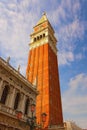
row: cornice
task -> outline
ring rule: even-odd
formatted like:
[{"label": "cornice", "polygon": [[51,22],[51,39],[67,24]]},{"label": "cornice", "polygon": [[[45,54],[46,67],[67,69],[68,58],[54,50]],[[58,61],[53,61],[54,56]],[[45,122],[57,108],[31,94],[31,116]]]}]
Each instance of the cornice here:
[{"label": "cornice", "polygon": [[36,93],[37,96],[38,92],[30,82],[21,74],[16,70],[9,64],[3,59],[0,57],[0,65],[6,70],[18,79],[23,83],[35,93]]}]

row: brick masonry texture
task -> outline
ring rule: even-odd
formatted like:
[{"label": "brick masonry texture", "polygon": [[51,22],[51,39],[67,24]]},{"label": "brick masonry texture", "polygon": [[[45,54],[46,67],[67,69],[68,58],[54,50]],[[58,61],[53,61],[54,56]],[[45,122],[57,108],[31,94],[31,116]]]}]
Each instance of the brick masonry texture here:
[{"label": "brick masonry texture", "polygon": [[62,108],[61,104],[61,100],[60,85],[59,80],[57,56],[53,51],[49,45],[48,43],[43,45],[30,50],[29,55],[27,69],[28,70],[26,72],[28,80],[32,83],[33,83],[36,77],[38,79],[37,88],[39,91],[39,95],[37,96],[36,109],[37,122],[41,123],[41,113],[45,112],[47,115],[47,119],[45,125],[46,126],[51,125],[49,124],[54,125],[63,124]]}]

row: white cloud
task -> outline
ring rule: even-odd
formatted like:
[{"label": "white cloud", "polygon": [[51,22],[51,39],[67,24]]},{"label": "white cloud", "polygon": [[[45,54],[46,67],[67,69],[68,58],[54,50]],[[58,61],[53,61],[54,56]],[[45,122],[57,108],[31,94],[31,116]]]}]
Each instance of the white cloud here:
[{"label": "white cloud", "polygon": [[7,29],[7,21],[5,19],[1,18],[0,21],[0,33],[2,33],[6,31]]},{"label": "white cloud", "polygon": [[[19,3],[13,2],[9,2],[6,4],[2,2],[0,2],[1,7],[0,10],[0,50],[3,52],[7,52],[3,54],[5,57],[11,56],[11,61],[13,58],[15,62],[16,61],[14,64],[14,66],[18,66],[18,64],[21,64],[21,71],[24,75],[24,73],[26,69],[26,65],[28,53],[29,48],[28,43],[29,45],[29,34],[30,34],[33,27],[34,23],[37,18],[37,17],[33,11],[29,13],[27,7],[30,6],[30,2],[27,0],[24,1],[24,0]],[[22,60],[23,61],[19,62],[21,58]],[[34,2],[33,0],[32,2]]]},{"label": "white cloud", "polygon": [[[22,0],[18,2],[14,0],[13,2],[11,1],[10,1],[6,4],[2,2],[0,2],[1,7],[0,10],[0,42],[2,49],[3,52],[7,51],[7,54],[5,54],[5,58],[6,57],[9,55],[13,56],[12,57],[17,59],[17,61],[21,58],[26,59],[28,51],[28,46],[27,46],[29,42],[29,34],[30,34],[33,27],[37,21],[38,18],[41,10],[40,7],[44,7],[42,6],[46,1],[42,3],[40,1],[30,0]],[[79,19],[75,19],[72,23],[68,23],[70,24],[64,26],[60,26],[58,33],[59,41],[59,65],[64,64],[62,65],[68,64],[66,65],[70,64],[70,62],[74,61],[75,57],[73,53],[74,44],[71,42],[75,40],[74,39],[79,37],[81,39],[84,33],[84,29],[83,24],[81,26],[81,23],[77,20]],[[63,1],[62,0],[58,6],[58,9],[57,7],[52,9],[52,12],[50,9],[49,16],[53,22],[54,24],[59,26],[61,23],[61,19],[65,21],[67,20],[67,14],[69,14],[69,18],[73,16],[68,13],[72,10],[78,10],[80,9],[80,5],[78,1],[78,0],[75,3],[70,1],[66,0],[66,3]],[[55,4],[54,2],[53,5],[51,0],[52,8]],[[78,15],[76,14],[78,13],[74,12],[75,15]],[[14,52],[19,52],[19,54],[18,54]],[[66,12],[66,7],[68,7],[67,10]],[[38,8],[34,8],[37,6]],[[37,11],[37,15],[36,14]],[[38,17],[36,16],[38,15]]]},{"label": "white cloud", "polygon": [[66,16],[68,17],[66,18],[71,18],[72,16],[72,19],[78,18],[78,13],[81,8],[80,1],[78,0],[72,0],[74,1],[70,0],[66,0],[66,2],[64,1],[61,2],[62,7],[67,10]]},{"label": "white cloud", "polygon": [[[59,38],[64,38],[59,40],[62,40],[63,44],[67,43],[67,41],[69,45],[69,41],[70,42],[72,43],[73,42],[74,44],[74,40],[78,39],[76,38],[82,39],[84,34],[84,29],[85,31],[84,25],[77,19],[67,25],[63,26],[59,31]],[[67,46],[68,46],[68,45],[67,45]]]},{"label": "white cloud", "polygon": [[56,26],[56,24],[60,25],[61,23],[61,19],[66,20],[66,15],[65,11],[62,7],[61,4],[59,7],[54,10],[53,9],[51,13],[51,10],[49,14],[50,16],[51,20]]},{"label": "white cloud", "polygon": [[54,5],[55,1],[53,4],[52,2],[52,8],[54,6],[55,9],[49,12],[50,17],[52,22],[54,23],[52,24],[58,25],[58,28],[60,28],[62,21],[63,21],[65,25],[67,21],[68,22],[70,20],[74,20],[79,18],[79,15],[78,15],[81,8],[80,1],[79,0],[75,0],[71,1],[72,0],[65,0],[67,1],[62,0],[59,4],[55,6],[55,3]]},{"label": "white cloud", "polygon": [[69,85],[71,87],[76,87],[74,88],[78,87],[82,85],[83,88],[84,86],[87,87],[87,76],[86,75],[82,73],[83,74],[80,74],[71,79]]},{"label": "white cloud", "polygon": [[76,20],[69,24],[64,26],[65,27],[61,27],[57,35],[58,35],[59,39],[59,65],[71,64],[69,63],[75,60],[75,59],[79,59],[80,60],[84,57],[81,53],[77,54],[74,53],[74,49],[79,45],[75,44],[77,39],[81,39],[79,40],[83,39],[84,34],[85,30],[84,25],[78,21],[76,18]]},{"label": "white cloud", "polygon": [[68,64],[69,65],[71,61],[72,63],[74,61],[74,57],[73,53],[69,51],[68,52],[66,51],[62,51],[64,52],[60,52],[59,55],[58,59],[59,65],[63,65]]},{"label": "white cloud", "polygon": [[74,54],[74,51],[77,46],[80,46],[76,44],[75,44],[77,39],[83,40],[84,33],[85,31],[85,26],[83,21],[82,23],[79,19],[79,13],[81,8],[80,1],[78,0],[74,1],[66,0],[66,3],[65,1],[61,1],[59,5],[54,10],[50,11],[49,15],[50,15],[51,20],[53,24],[54,26],[55,24],[56,34],[57,38],[59,42],[58,44],[59,56],[59,65],[63,65],[67,64],[68,65],[76,59],[78,60],[78,59],[80,60],[85,56],[81,57],[81,55],[79,54]]},{"label": "white cloud", "polygon": [[[69,84],[69,88],[70,89],[66,90],[67,91],[63,93],[63,109],[65,114],[65,120],[70,119],[75,121],[78,122],[79,126],[83,127],[84,129],[84,125],[85,123],[85,127],[87,127],[86,123],[87,117],[87,75],[83,73],[77,75],[76,76],[71,79],[70,78]],[[83,125],[83,121],[84,119],[84,124]],[[68,118],[66,118],[67,115]]]}]

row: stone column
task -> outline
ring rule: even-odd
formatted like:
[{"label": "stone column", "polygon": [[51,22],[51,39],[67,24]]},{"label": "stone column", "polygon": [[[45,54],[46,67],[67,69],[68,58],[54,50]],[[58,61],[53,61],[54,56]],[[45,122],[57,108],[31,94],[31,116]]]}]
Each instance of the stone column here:
[{"label": "stone column", "polygon": [[6,99],[5,105],[8,106],[10,98],[12,97],[10,97],[11,91],[10,90],[10,86],[9,84],[9,89]]},{"label": "stone column", "polygon": [[26,96],[22,93],[21,96],[18,108],[18,110],[24,113],[25,105]]},{"label": "stone column", "polygon": [[30,101],[28,111],[28,116],[32,117],[31,116],[32,114],[31,111],[31,104],[33,103],[33,99],[30,99]]},{"label": "stone column", "polygon": [[1,101],[1,97],[4,89],[4,83],[2,79],[0,82],[0,99]]},{"label": "stone column", "polygon": [[8,99],[6,101],[6,105],[10,107],[11,108],[13,108],[15,98],[16,90],[13,86],[9,86],[11,87],[8,95]]},{"label": "stone column", "polygon": [[0,80],[0,91],[1,89],[3,84],[3,80],[1,78]]}]

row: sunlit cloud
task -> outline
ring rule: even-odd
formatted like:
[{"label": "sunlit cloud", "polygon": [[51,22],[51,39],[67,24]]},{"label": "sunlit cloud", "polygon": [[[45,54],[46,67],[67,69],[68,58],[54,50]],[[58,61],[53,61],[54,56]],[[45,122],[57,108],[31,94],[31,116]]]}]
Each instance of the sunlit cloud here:
[{"label": "sunlit cloud", "polygon": [[[29,1],[25,0],[27,1],[21,1],[21,2],[17,4],[16,2],[11,3],[11,2],[7,4],[7,6],[3,3],[0,2],[1,6],[0,11],[1,12],[0,16],[0,48],[2,52],[2,53],[6,52],[4,55],[5,58],[9,56],[10,56],[12,61],[13,57],[15,61],[14,66],[18,65],[19,64],[17,63],[22,64],[21,67],[22,68],[21,71],[24,75],[25,74],[24,71],[26,70],[26,66],[29,47],[28,45],[29,43],[29,34],[30,34],[32,29],[34,25],[35,19],[38,17],[35,14],[35,12],[28,12],[27,7],[29,5],[30,5]],[[21,58],[22,60],[22,62],[18,62],[20,61]],[[26,58],[26,62],[25,60]]]},{"label": "sunlit cloud", "polygon": [[[59,65],[64,64],[64,63],[67,64],[75,60],[75,57],[77,58],[76,59],[80,59],[82,58],[82,54],[77,54],[77,56],[75,56],[74,52],[74,49],[79,45],[75,44],[73,43],[75,43],[77,39],[81,39],[79,40],[83,39],[84,34],[85,30],[85,29],[84,25],[77,20],[69,24],[64,26],[64,27],[59,30],[59,45],[60,43],[59,48]],[[64,62],[65,61],[67,62]]]},{"label": "sunlit cloud", "polygon": [[[84,123],[83,126],[82,123],[85,117],[86,121],[87,119],[87,74],[82,73],[77,75],[75,77],[71,78],[68,85],[70,85],[67,87],[69,87],[67,91],[63,93],[63,108],[65,115],[65,119],[68,120],[69,120],[70,117],[70,119],[75,121],[80,120],[79,125],[80,127],[82,125],[83,127],[84,129]],[[67,116],[68,114],[68,118]]]},{"label": "sunlit cloud", "polygon": [[65,51],[61,52],[60,51],[58,59],[59,63],[59,65],[66,65],[64,64],[68,65],[72,62],[74,61],[74,56],[72,52],[68,51],[67,53],[67,51],[63,52]]}]

